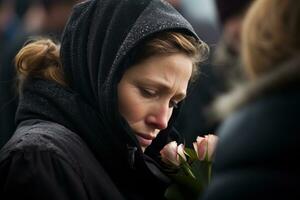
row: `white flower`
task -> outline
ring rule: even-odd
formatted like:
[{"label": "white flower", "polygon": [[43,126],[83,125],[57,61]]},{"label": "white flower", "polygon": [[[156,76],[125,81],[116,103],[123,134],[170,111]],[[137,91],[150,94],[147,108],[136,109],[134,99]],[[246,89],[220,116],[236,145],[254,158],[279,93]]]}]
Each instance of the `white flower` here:
[{"label": "white flower", "polygon": [[184,153],[184,146],[183,144],[177,145],[177,143],[176,141],[172,141],[166,145],[165,146],[160,152],[162,159],[162,161],[166,163],[171,165],[180,166],[181,161],[180,157],[182,157],[185,161],[186,159],[186,157]]},{"label": "white flower", "polygon": [[198,136],[196,140],[197,141],[193,143],[194,148],[199,159],[199,160],[203,160],[207,159],[207,161],[211,161],[213,157],[215,150],[217,144],[218,138],[216,135],[210,134],[208,135],[206,135],[203,137]]}]

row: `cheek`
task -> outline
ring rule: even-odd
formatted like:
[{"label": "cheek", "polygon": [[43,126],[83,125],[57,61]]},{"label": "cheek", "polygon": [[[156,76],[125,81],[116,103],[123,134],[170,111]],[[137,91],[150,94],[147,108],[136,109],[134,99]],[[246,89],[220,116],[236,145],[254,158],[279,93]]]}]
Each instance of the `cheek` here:
[{"label": "cheek", "polygon": [[121,114],[126,120],[129,124],[135,123],[139,121],[143,120],[144,117],[146,112],[145,106],[141,101],[139,97],[133,89],[129,89],[127,90],[123,90],[119,92],[119,109]]}]

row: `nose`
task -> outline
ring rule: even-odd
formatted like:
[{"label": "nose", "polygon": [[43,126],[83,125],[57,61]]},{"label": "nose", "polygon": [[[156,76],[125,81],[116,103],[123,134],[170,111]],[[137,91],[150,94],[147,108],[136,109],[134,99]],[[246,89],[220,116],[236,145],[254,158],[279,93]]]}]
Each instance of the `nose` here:
[{"label": "nose", "polygon": [[160,108],[151,110],[151,113],[147,116],[146,121],[147,124],[153,128],[157,129],[162,130],[168,127],[168,122],[172,113],[172,109],[167,105],[164,105],[160,106],[158,107]]}]

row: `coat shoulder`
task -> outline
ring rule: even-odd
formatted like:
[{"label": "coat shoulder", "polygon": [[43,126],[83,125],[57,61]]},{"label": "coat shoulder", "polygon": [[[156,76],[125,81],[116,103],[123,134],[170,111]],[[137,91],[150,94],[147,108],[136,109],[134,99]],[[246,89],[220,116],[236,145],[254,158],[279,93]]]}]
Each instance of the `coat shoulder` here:
[{"label": "coat shoulder", "polygon": [[106,199],[119,200],[123,199],[121,194],[112,181],[110,177],[81,138],[73,132],[66,128],[58,124],[51,122],[39,120],[30,120],[23,123],[18,127],[14,135],[4,147],[0,150],[0,196],[8,196],[8,199],[19,199],[20,196],[29,197],[26,199],[72,199],[76,200],[95,199]]},{"label": "coat shoulder", "polygon": [[16,130],[14,134],[8,142],[3,147],[0,152],[0,162],[6,159],[11,156],[17,152],[28,153],[38,153],[47,152],[53,155],[57,156],[66,161],[72,166],[77,166],[76,157],[80,157],[80,153],[87,153],[75,150],[78,149],[88,149],[82,139],[77,135],[65,127],[59,124],[53,122],[41,120],[28,120],[21,123]]}]

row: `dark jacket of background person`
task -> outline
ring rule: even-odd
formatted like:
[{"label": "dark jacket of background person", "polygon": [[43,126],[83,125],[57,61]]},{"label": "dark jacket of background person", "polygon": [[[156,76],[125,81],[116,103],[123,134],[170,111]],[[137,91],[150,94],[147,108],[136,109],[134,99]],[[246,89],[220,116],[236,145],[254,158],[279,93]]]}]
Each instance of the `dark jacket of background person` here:
[{"label": "dark jacket of background person", "polygon": [[[61,58],[70,89],[53,82],[36,78],[27,80],[23,86],[16,118],[19,125],[17,131],[0,152],[0,193],[1,199],[16,199],[20,197],[24,199],[124,199],[164,199],[164,194],[168,181],[151,158],[143,153],[133,133],[117,111],[117,100],[116,87],[131,59],[132,51],[137,44],[154,33],[166,30],[180,31],[196,37],[189,23],[172,7],[163,1],[157,0],[124,1],[116,0],[85,1],[74,9],[64,32],[61,47]],[[177,135],[172,127],[173,121],[178,113],[174,110],[167,129],[153,142],[153,146],[157,144],[166,144],[170,138],[177,139]],[[157,151],[153,148],[152,153]]]},{"label": "dark jacket of background person", "polygon": [[277,71],[259,80],[237,95],[241,100],[237,103],[244,107],[232,115],[220,128],[217,132],[220,138],[216,153],[215,161],[214,165],[213,178],[204,199],[208,200],[231,199],[229,200],[252,199],[299,199],[300,195],[299,190],[299,180],[300,176],[299,165],[296,160],[300,155],[299,143],[300,139],[300,126],[299,122],[300,110],[300,61],[298,57],[297,62],[293,61],[287,64],[286,69]]}]

